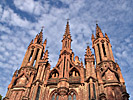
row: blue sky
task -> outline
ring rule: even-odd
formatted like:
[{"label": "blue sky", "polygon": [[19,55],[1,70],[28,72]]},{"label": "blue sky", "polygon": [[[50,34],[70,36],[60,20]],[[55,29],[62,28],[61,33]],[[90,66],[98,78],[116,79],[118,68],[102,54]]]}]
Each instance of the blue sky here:
[{"label": "blue sky", "polygon": [[55,67],[61,48],[61,42],[63,35],[65,31],[66,19],[69,18],[70,20],[70,29],[73,41],[72,44],[72,48],[75,54],[75,56],[79,56],[83,61],[87,42],[90,42],[91,47],[91,35],[93,30],[95,34],[95,28],[96,20],[98,20],[98,23],[103,32],[103,33],[107,33],[111,41],[114,56],[121,68],[122,72],[127,88],[127,90],[130,95],[130,100],[133,100],[133,63],[133,33],[133,0],[0,0],[0,77],[0,95],[5,96],[7,89],[8,85],[12,78],[12,76],[15,70],[20,67],[25,53],[28,45],[29,45],[30,41],[34,38],[36,34],[40,32],[42,26],[44,26],[44,34],[43,39],[47,38],[48,40],[47,46],[49,51],[49,61],[51,61],[51,67]]}]

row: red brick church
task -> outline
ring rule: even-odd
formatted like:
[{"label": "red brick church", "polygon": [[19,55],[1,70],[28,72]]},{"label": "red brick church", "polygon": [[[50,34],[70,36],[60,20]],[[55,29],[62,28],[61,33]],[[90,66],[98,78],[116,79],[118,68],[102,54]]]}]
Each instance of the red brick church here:
[{"label": "red brick church", "polygon": [[[84,63],[80,61],[78,56],[74,56],[74,53],[71,48],[71,43],[72,41],[69,26],[69,22],[67,22],[65,33],[64,33],[62,41],[62,49],[61,49],[58,61],[55,67],[51,68],[50,62],[48,60],[48,50],[45,50],[46,46],[47,40],[43,41],[43,36],[42,29],[40,33],[36,35],[35,39],[31,41],[26,52],[21,66],[19,70],[16,70],[12,78],[12,80],[8,87],[8,90],[4,100],[127,100],[129,99],[129,95],[126,90],[125,82],[122,75],[121,70],[118,64],[115,62],[109,38],[105,32],[104,36],[98,24],[96,24],[96,32],[95,37],[92,33],[92,49],[93,47],[95,54],[95,58],[94,55],[91,51],[89,46],[87,46],[85,54]],[[96,63],[95,65],[95,60],[96,58]]]}]

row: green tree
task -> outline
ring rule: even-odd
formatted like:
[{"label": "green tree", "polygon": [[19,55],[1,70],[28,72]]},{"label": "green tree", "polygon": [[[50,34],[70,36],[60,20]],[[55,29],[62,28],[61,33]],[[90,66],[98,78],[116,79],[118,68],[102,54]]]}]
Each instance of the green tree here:
[{"label": "green tree", "polygon": [[0,93],[0,100],[2,100],[2,97]]}]

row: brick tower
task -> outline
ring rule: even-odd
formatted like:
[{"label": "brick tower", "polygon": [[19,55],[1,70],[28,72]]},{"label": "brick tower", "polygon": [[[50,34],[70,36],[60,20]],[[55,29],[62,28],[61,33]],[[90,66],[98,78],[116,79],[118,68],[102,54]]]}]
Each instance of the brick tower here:
[{"label": "brick tower", "polygon": [[[91,51],[90,47],[88,45],[87,47],[85,55],[85,68],[82,61],[79,61],[79,57],[78,56],[74,56],[74,53],[71,48],[71,43],[72,41],[69,26],[69,22],[67,21],[66,29],[62,40],[62,48],[60,52],[59,58],[57,63],[56,66],[51,69],[51,66],[48,60],[48,50],[45,50],[47,40],[43,41],[43,36],[42,29],[40,33],[36,35],[35,39],[31,41],[29,45],[25,55],[21,66],[19,70],[16,70],[12,78],[12,80],[8,87],[8,90],[4,100],[128,100],[129,96],[130,95],[126,92],[126,88],[124,79],[123,79],[119,65],[115,62],[113,55],[111,46],[110,41],[106,33],[105,32],[105,37],[103,34],[101,30],[98,25],[97,23],[96,26],[96,38],[92,33],[92,48],[94,49],[95,53],[95,58],[94,55]],[[96,58],[96,66],[95,64],[95,60]]]}]

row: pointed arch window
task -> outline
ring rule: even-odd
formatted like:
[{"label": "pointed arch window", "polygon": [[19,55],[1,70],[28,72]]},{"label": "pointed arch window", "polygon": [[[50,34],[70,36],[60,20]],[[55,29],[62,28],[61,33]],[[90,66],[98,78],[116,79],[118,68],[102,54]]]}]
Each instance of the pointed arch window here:
[{"label": "pointed arch window", "polygon": [[90,89],[90,83],[88,86],[88,92],[89,98],[88,96],[89,100],[91,100],[91,96]]},{"label": "pointed arch window", "polygon": [[72,92],[68,95],[68,100],[76,100],[76,94]]},{"label": "pointed arch window", "polygon": [[72,100],[72,98],[70,94],[68,97],[68,100]]},{"label": "pointed arch window", "polygon": [[35,66],[37,58],[39,51],[39,49],[37,49],[37,51],[34,61],[33,66]]},{"label": "pointed arch window", "polygon": [[93,97],[95,100],[96,98],[96,92],[95,87],[95,83],[93,83],[93,94],[92,93],[91,95],[91,91],[91,87],[89,86],[91,86],[89,82],[88,87],[88,97],[89,99],[87,100],[91,100],[92,99],[91,97],[92,95],[95,97]]},{"label": "pointed arch window", "polygon": [[73,96],[73,100],[76,100],[76,95],[74,94]]},{"label": "pointed arch window", "polygon": [[56,93],[55,92],[52,96],[52,99],[50,100],[59,100],[59,95]]},{"label": "pointed arch window", "polygon": [[59,95],[57,95],[56,98],[56,100],[60,99],[59,98]]},{"label": "pointed arch window", "polygon": [[29,59],[29,63],[30,62],[34,51],[34,49],[32,49],[31,52]]},{"label": "pointed arch window", "polygon": [[79,71],[75,68],[74,68],[70,71],[69,76],[72,77],[79,77],[80,75]]},{"label": "pointed arch window", "polygon": [[95,84],[93,82],[93,89],[94,97],[96,100],[96,95]]},{"label": "pointed arch window", "polygon": [[39,85],[37,93],[36,100],[39,100],[39,98],[41,87]]},{"label": "pointed arch window", "polygon": [[98,43],[97,45],[99,54],[100,60],[101,62],[102,60],[100,48]]},{"label": "pointed arch window", "polygon": [[55,100],[55,95],[53,95],[52,98],[52,100]]},{"label": "pointed arch window", "polygon": [[65,47],[67,47],[67,41],[65,41]]},{"label": "pointed arch window", "polygon": [[102,47],[104,55],[105,57],[106,55],[106,53],[104,43],[102,43]]}]

